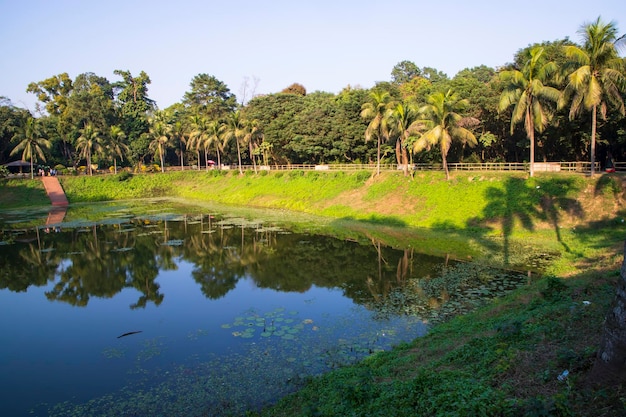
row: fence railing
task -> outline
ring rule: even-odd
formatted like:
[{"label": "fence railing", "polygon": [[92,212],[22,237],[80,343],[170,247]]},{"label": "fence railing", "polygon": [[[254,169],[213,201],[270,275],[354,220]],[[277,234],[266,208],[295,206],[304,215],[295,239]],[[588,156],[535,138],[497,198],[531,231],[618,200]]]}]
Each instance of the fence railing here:
[{"label": "fence railing", "polygon": [[[242,165],[241,170],[274,171],[291,171],[295,170],[312,171],[373,171],[377,169],[377,164],[329,164],[325,165],[303,164],[275,165]],[[521,163],[503,162],[501,163],[449,163],[447,168],[451,171],[529,171],[529,163]],[[590,172],[591,162],[585,162],[577,161],[575,162],[535,162],[534,172]],[[442,171],[444,166],[440,163],[421,163],[409,165],[409,169],[416,171]],[[380,164],[380,171],[393,171],[402,170],[404,166],[396,164]],[[238,165],[222,165],[223,170],[238,170]],[[626,163],[615,163],[616,169],[626,171]],[[204,167],[192,166],[185,169],[204,170]],[[182,167],[171,167],[171,170],[180,170]],[[596,170],[600,170],[600,164],[596,163]],[[217,169],[217,167],[209,167],[209,169]]]}]

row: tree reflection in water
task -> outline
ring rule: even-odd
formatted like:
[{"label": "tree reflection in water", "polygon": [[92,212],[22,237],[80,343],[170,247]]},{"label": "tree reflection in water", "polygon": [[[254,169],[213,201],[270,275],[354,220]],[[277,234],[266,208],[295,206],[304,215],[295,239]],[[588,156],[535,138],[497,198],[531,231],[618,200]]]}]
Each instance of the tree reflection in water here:
[{"label": "tree reflection in water", "polygon": [[326,236],[292,233],[262,222],[216,215],[164,214],[102,221],[98,223],[74,225],[67,224],[57,233],[39,234],[39,229],[33,229],[24,234],[6,230],[2,232],[3,241],[11,244],[0,246],[1,258],[0,288],[7,288],[13,291],[25,291],[30,285],[41,286],[54,282],[46,295],[49,300],[62,301],[75,306],[87,306],[90,297],[111,298],[126,288],[134,288],[140,295],[130,309],[145,308],[150,302],[158,306],[164,299],[157,278],[161,271],[175,271],[182,260],[192,265],[192,276],[208,299],[219,299],[235,288],[240,279],[251,279],[257,287],[287,292],[305,292],[313,286],[325,288],[341,288],[345,296],[381,314],[423,314],[425,319],[431,318],[432,313],[471,288],[485,284],[485,271],[458,272],[464,279],[451,279],[450,269],[459,263],[417,253],[411,248],[399,250],[384,246],[375,238],[364,236],[359,243]]}]

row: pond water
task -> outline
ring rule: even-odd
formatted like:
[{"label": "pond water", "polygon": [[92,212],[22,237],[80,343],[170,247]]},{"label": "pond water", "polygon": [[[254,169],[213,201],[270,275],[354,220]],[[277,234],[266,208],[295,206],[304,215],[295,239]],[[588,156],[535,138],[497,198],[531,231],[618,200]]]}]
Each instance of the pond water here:
[{"label": "pond water", "polygon": [[299,388],[307,378],[359,360],[425,334],[431,324],[470,310],[527,282],[526,275],[416,253],[413,249],[394,249],[372,240],[346,241],[334,237],[287,230],[280,224],[162,203],[145,206],[125,204],[84,206],[31,218],[22,213],[0,212],[0,333],[0,416],[41,416],[155,416],[245,415],[246,410],[256,410]]}]

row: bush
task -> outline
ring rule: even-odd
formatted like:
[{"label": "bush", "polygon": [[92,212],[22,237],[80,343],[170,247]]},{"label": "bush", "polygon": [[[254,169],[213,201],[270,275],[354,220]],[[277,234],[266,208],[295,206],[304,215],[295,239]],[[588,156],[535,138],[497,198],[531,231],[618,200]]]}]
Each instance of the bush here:
[{"label": "bush", "polygon": [[133,175],[131,172],[127,171],[122,171],[117,175],[116,179],[121,182],[125,181],[133,177]]}]

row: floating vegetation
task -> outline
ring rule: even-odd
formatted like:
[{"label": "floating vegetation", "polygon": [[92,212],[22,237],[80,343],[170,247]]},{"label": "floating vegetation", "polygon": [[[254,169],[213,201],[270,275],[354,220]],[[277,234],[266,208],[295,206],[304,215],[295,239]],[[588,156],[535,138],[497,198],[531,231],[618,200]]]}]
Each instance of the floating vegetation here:
[{"label": "floating vegetation", "polygon": [[262,338],[268,338],[273,336],[288,341],[295,340],[297,335],[305,329],[307,325],[312,325],[313,319],[306,319],[298,321],[294,316],[297,316],[298,312],[292,311],[286,313],[284,308],[278,308],[274,310],[261,315],[254,311],[249,311],[250,314],[245,317],[236,317],[233,323],[227,323],[220,325],[224,329],[238,329],[231,333],[233,336],[248,339],[255,337],[257,328],[262,330],[258,335]]},{"label": "floating vegetation", "polygon": [[123,349],[111,347],[108,347],[104,349],[102,353],[105,358],[110,359],[116,359],[123,358],[128,350],[124,349]]}]

